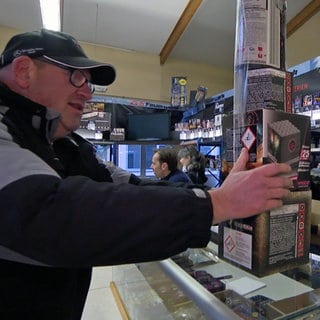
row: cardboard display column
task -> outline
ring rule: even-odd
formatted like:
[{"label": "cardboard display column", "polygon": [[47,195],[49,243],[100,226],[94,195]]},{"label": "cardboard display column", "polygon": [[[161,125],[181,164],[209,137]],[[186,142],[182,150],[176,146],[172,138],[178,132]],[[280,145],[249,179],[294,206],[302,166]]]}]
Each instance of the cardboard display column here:
[{"label": "cardboard display column", "polygon": [[[219,225],[219,256],[258,276],[262,276],[289,269],[309,261],[311,193],[310,189],[310,118],[302,115],[292,114],[292,75],[285,70],[285,25],[286,1],[282,0],[237,0],[237,12],[234,75],[234,108],[233,115],[222,119],[224,160],[232,166],[243,147],[247,148],[250,156],[248,169],[273,162],[288,163],[292,168],[291,178],[294,184],[290,195],[285,201],[282,207],[261,213],[255,217],[231,221]],[[254,201],[248,195],[248,201]]]},{"label": "cardboard display column", "polygon": [[[255,102],[250,95],[252,91],[253,74],[256,73],[255,79],[256,85],[254,89],[257,93],[257,85],[260,92],[259,99],[256,104],[258,106],[271,99],[267,96],[264,96],[262,92],[270,92],[270,85],[263,80],[267,77],[274,78],[274,68],[285,71],[285,67],[286,9],[287,4],[285,0],[237,0],[237,8],[236,31],[234,61],[234,128],[239,128],[244,126],[247,103],[251,104]],[[241,150],[234,148],[234,161],[238,156]],[[262,76],[251,70],[263,69]],[[283,91],[288,88],[287,81],[281,85]],[[286,78],[286,74],[280,76]],[[278,108],[284,108],[284,105]],[[235,147],[238,144],[234,143]]]}]

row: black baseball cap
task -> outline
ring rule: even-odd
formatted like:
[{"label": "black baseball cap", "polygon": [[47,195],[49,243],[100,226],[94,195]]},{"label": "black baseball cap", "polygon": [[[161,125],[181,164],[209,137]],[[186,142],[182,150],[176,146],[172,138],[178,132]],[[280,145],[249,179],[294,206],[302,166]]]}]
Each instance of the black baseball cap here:
[{"label": "black baseball cap", "polygon": [[0,57],[0,68],[1,68],[9,64],[17,57],[25,55],[32,58],[43,57],[59,65],[77,69],[85,69],[90,70],[91,76],[91,83],[104,86],[109,85],[115,80],[116,72],[112,65],[95,61],[88,58],[78,42],[74,37],[65,33],[44,29],[38,31],[28,32],[16,35],[10,39]]}]

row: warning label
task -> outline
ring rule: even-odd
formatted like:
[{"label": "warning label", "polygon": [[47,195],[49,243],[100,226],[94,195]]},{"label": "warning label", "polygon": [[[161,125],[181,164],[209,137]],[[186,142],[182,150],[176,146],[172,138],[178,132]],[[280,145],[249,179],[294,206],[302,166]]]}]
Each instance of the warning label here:
[{"label": "warning label", "polygon": [[224,228],[224,257],[241,265],[249,269],[252,269],[252,235],[225,227]]},{"label": "warning label", "polygon": [[250,151],[251,148],[254,144],[256,140],[256,136],[254,132],[252,131],[251,127],[247,127],[242,136],[241,140],[244,146]]}]

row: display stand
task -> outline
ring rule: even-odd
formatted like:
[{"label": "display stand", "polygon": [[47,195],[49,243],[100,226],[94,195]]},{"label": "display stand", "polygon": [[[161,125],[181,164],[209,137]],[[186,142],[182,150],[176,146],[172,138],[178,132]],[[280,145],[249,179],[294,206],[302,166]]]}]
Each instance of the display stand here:
[{"label": "display stand", "polygon": [[[124,320],[162,319],[166,320],[177,319],[207,319],[232,320],[245,319],[239,315],[239,311],[246,313],[247,302],[262,296],[273,300],[267,316],[261,313],[257,319],[271,320],[278,319],[310,319],[306,316],[318,316],[320,312],[320,297],[318,275],[320,271],[320,257],[313,254],[310,258],[310,263],[294,269],[260,278],[242,270],[220,259],[219,261],[195,267],[195,270],[204,270],[215,277],[232,275],[225,280],[226,290],[215,293],[210,292],[181,267],[171,259],[156,262],[144,263],[133,265],[125,265],[113,267],[113,291],[120,310]],[[245,281],[247,292],[241,295],[230,289],[236,281]],[[230,292],[234,294],[237,300],[243,301],[242,308],[232,310],[230,301],[231,297]],[[217,250],[216,244],[210,242],[208,248],[213,252]],[[256,287],[256,283],[263,283],[263,286]],[[223,296],[229,296],[223,303]]]}]

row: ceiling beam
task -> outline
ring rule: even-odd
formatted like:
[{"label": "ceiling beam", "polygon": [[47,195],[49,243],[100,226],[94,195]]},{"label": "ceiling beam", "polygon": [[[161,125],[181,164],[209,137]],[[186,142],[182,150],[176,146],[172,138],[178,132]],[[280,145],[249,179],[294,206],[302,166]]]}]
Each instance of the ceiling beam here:
[{"label": "ceiling beam", "polygon": [[305,23],[314,15],[318,13],[320,10],[320,0],[312,0],[308,5],[293,18],[287,23],[287,38],[289,37]]},{"label": "ceiling beam", "polygon": [[160,64],[163,65],[179,39],[186,28],[190,21],[202,2],[202,0],[189,0],[188,4],[187,5],[179,19],[170,35],[160,53]]}]

